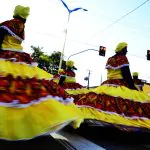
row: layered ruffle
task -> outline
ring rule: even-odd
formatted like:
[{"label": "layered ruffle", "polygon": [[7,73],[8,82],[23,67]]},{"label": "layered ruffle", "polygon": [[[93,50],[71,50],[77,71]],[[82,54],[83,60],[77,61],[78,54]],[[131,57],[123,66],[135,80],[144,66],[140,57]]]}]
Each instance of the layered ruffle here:
[{"label": "layered ruffle", "polygon": [[21,76],[23,78],[34,78],[32,77],[39,79],[44,79],[48,80],[52,78],[54,76],[41,69],[35,66],[24,63],[22,63],[18,62],[18,63],[10,61],[2,60],[0,60],[0,75],[2,76],[6,76],[10,74],[11,75],[16,78],[16,77]]},{"label": "layered ruffle", "polygon": [[62,85],[62,89],[63,88],[66,90],[72,90],[73,89],[74,90],[79,89],[84,87],[78,83],[65,83]]},{"label": "layered ruffle", "polygon": [[150,130],[150,97],[146,94],[144,92],[140,92],[135,90],[131,90],[123,86],[114,87],[110,86],[103,85],[98,87],[94,89],[86,90],[87,89],[82,89],[78,90],[78,92],[70,93],[75,99],[75,104],[80,108],[86,119],[95,119],[101,121],[105,121],[105,122],[114,124],[132,126],[137,127],[146,128]]},{"label": "layered ruffle", "polygon": [[[83,88],[83,86],[75,81],[75,77],[68,76],[64,75],[65,76],[65,80],[61,86],[63,88],[66,90],[74,90]],[[54,79],[54,82],[58,83],[60,79],[60,75],[55,75],[53,81]]]},{"label": "layered ruffle", "polygon": [[49,99],[47,97],[47,100],[43,101],[39,102],[41,103],[34,104],[24,108],[13,107],[9,107],[1,106],[0,104],[0,139],[11,140],[24,140],[31,139],[38,136],[46,134],[46,133],[55,132],[60,129],[69,124],[72,122],[75,126],[76,125],[80,124],[79,114],[80,115],[79,111],[76,106],[72,103],[65,105],[62,103],[53,98]]},{"label": "layered ruffle", "polygon": [[123,115],[121,115],[114,113],[103,111],[99,109],[97,109],[90,107],[79,105],[80,109],[81,110],[84,117],[84,119],[96,120],[103,124],[104,126],[108,126],[116,127],[122,130],[127,130],[127,131],[131,129],[131,131],[137,131],[135,130],[142,131],[149,131],[150,129],[150,121],[149,119],[132,117],[127,117]]},{"label": "layered ruffle", "polygon": [[29,54],[21,51],[22,52],[19,51],[7,50],[4,50],[0,51],[0,60],[4,60],[11,61],[15,62],[22,63],[30,64],[31,65],[35,63],[32,59]]},{"label": "layered ruffle", "polygon": [[67,102],[65,103],[73,102],[73,99],[57,84],[51,80],[49,81],[50,80],[31,78],[26,78],[24,79],[19,76],[16,78],[15,78],[11,75],[9,75],[5,77],[0,77],[0,100],[0,104],[4,103],[7,104],[12,107],[15,105],[20,105],[20,107],[23,103],[25,107],[25,104],[27,104],[27,106],[38,102],[43,101],[49,98],[54,98],[64,103]]},{"label": "layered ruffle", "polygon": [[80,111],[73,102],[73,98],[66,93],[65,90],[52,80],[52,75],[39,68],[34,65],[34,62],[31,58],[27,53],[12,51],[2,51],[0,54],[0,107],[0,139],[11,140],[24,140],[29,139],[45,134],[49,132],[54,132],[67,125],[71,123],[74,128],[78,128],[83,119],[82,115]]}]

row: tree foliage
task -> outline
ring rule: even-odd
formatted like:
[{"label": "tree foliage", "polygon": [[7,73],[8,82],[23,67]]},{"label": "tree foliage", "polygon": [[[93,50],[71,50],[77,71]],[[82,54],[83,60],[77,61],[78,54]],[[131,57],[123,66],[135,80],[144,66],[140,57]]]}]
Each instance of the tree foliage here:
[{"label": "tree foliage", "polygon": [[[61,52],[57,51],[55,51],[49,55],[44,53],[42,50],[43,48],[32,46],[31,47],[31,48],[33,52],[31,55],[32,59],[38,63],[38,67],[45,70],[46,71],[54,75],[57,74],[59,68],[59,64],[61,55]],[[65,69],[65,62],[63,59],[62,64],[62,68]]]}]

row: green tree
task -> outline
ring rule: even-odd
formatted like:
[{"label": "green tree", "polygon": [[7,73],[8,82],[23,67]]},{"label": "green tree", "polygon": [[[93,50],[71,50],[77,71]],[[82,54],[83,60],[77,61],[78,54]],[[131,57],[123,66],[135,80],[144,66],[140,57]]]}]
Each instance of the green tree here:
[{"label": "green tree", "polygon": [[31,46],[31,48],[33,52],[31,55],[31,57],[32,57],[34,61],[38,63],[38,67],[45,70],[45,71],[49,72],[49,65],[50,61],[47,55],[43,54],[45,53],[43,52],[42,51],[43,48]]},{"label": "green tree", "polygon": [[[50,65],[51,71],[52,74],[57,74],[59,68],[59,64],[61,55],[61,52],[57,51],[54,51],[49,57],[51,61],[51,65],[50,63],[51,67]],[[66,65],[65,67],[65,62],[63,59],[62,64],[62,68],[65,69]]]},{"label": "green tree", "polygon": [[[44,52],[42,52],[42,50],[43,48],[32,46],[31,47],[31,48],[33,52],[31,55],[31,57],[32,57],[34,61],[38,63],[38,67],[45,70],[46,71],[54,75],[57,74],[59,66],[60,56],[61,58],[61,52],[57,51],[55,51],[49,55],[48,54],[44,54]],[[65,69],[65,62],[63,59],[62,64],[62,68]]]}]

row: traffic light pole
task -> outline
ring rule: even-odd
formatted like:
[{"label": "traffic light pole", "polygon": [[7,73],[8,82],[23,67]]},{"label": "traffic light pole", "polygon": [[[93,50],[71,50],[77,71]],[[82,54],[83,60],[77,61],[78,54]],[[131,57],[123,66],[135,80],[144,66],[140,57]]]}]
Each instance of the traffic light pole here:
[{"label": "traffic light pole", "polygon": [[[93,49],[88,49],[81,51],[77,53],[75,53],[69,56],[68,59],[68,60],[73,56],[83,53],[89,51],[95,51],[99,52],[99,50]],[[91,71],[89,70],[88,76],[87,79],[88,83],[87,84],[87,89],[89,89],[89,84]],[[101,76],[101,84],[102,82],[102,74]]]},{"label": "traffic light pole", "polygon": [[87,89],[89,89],[89,84],[91,71],[89,69],[88,72],[89,70],[88,76],[88,80]]},{"label": "traffic light pole", "polygon": [[77,53],[75,53],[69,56],[68,59],[69,60],[72,56],[77,55],[84,52],[89,51],[98,51],[99,53],[99,50],[93,49],[87,49],[82,51],[81,51]]}]

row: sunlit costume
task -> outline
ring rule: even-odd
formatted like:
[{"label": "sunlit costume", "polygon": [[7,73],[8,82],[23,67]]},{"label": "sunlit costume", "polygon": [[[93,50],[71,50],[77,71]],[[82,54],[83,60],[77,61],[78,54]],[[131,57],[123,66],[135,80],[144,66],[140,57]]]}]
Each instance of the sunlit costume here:
[{"label": "sunlit costume", "polygon": [[56,75],[55,75],[54,79],[61,87],[65,89],[65,90],[70,96],[74,98],[74,102],[80,98],[81,93],[83,93],[86,89],[86,88],[82,86],[82,85],[77,82],[76,83],[76,79],[75,76],[76,78],[75,70],[76,70],[78,69],[74,66],[74,62],[72,60],[68,60],[67,62],[66,60],[66,69],[60,69],[58,74]]},{"label": "sunlit costume", "polygon": [[83,86],[76,82],[75,75],[76,77],[75,71],[73,71],[78,69],[74,67],[74,62],[70,60],[69,60],[67,61],[66,62],[66,69],[60,69],[58,75],[55,76],[56,79],[58,79],[58,81],[62,88],[63,87],[65,89],[72,90],[70,89],[75,89],[82,88]]},{"label": "sunlit costume", "polygon": [[150,96],[150,83],[145,83],[143,87],[143,92],[144,92],[148,95]]},{"label": "sunlit costume", "polygon": [[149,131],[150,129],[150,97],[142,91],[138,91],[136,87],[133,82],[130,72],[129,68],[129,64],[128,60],[126,56],[127,50],[127,43],[123,42],[117,45],[116,50],[115,49],[116,54],[108,59],[106,66],[107,72],[107,76],[108,80],[104,81],[100,86],[94,89],[86,90],[83,92],[86,94],[80,94],[80,99],[75,102],[82,111],[82,112],[85,116],[85,118],[89,119],[93,119],[97,120],[105,125],[108,125],[117,127],[122,130],[129,130],[127,131],[133,130],[137,131],[138,130],[144,130]]},{"label": "sunlit costume", "polygon": [[[29,7],[26,7],[18,5],[15,8],[13,17],[14,19],[6,21],[0,24],[0,139],[9,140],[24,140],[31,139],[38,136],[51,132],[56,131],[75,120],[80,120],[79,112],[76,106],[72,103],[73,99],[59,86],[51,80],[52,75],[37,67],[35,61],[34,63],[32,59],[29,54],[23,52],[21,44],[24,39],[24,31],[26,19],[29,14]],[[77,125],[77,122],[74,123]]]},{"label": "sunlit costume", "polygon": [[144,82],[142,82],[142,80],[138,78],[138,74],[139,76],[138,72],[133,72],[132,75],[134,84],[135,84],[138,89],[139,90],[143,91]]}]

